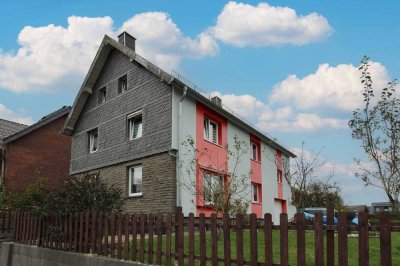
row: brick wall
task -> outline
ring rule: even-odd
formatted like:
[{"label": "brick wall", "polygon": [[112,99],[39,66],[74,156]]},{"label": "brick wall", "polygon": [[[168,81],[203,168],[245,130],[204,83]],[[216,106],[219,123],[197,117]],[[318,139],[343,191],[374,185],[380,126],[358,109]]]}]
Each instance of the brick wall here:
[{"label": "brick wall", "polygon": [[[176,159],[167,152],[158,154],[131,161],[102,168],[88,172],[89,174],[98,173],[101,181],[109,185],[115,185],[121,189],[125,198],[124,210],[128,212],[152,213],[163,212],[174,212],[176,205]],[[128,167],[140,164],[142,165],[142,185],[143,195],[140,197],[128,197]]]},{"label": "brick wall", "polygon": [[26,135],[7,144],[6,149],[5,172],[5,185],[7,191],[21,192],[41,177],[48,178],[47,188],[52,189],[58,188],[69,176],[69,171],[71,144],[71,137],[59,134],[67,116],[63,116],[42,127],[35,130]]}]

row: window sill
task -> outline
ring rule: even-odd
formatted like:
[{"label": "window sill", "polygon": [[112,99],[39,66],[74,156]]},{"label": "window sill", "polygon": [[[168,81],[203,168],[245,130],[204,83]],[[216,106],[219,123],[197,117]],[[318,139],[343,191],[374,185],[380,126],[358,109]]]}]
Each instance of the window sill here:
[{"label": "window sill", "polygon": [[134,138],[129,138],[129,141],[134,141],[142,138],[142,136]]},{"label": "window sill", "polygon": [[138,198],[143,197],[143,193],[134,193],[136,194],[132,194],[126,197],[127,199],[132,198]]},{"label": "window sill", "polygon": [[252,204],[258,205],[262,205],[262,202],[253,202],[252,200]]},{"label": "window sill", "polygon": [[251,162],[252,161],[256,163],[261,164],[261,161],[257,160],[255,160],[251,158]]},{"label": "window sill", "polygon": [[223,146],[217,143],[215,143],[211,141],[204,138],[203,138],[205,142],[206,140],[206,142],[219,147],[222,148],[223,148]]},{"label": "window sill", "polygon": [[97,152],[99,150],[94,150],[96,151],[89,151],[89,154],[93,154]]}]

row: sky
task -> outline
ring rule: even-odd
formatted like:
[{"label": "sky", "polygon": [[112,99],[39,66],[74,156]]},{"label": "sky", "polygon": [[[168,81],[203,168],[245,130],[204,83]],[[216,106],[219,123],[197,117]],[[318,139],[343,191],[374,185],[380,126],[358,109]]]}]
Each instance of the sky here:
[{"label": "sky", "polygon": [[266,1],[130,1],[126,0],[112,1],[8,1],[0,0],[0,118],[27,124],[33,123],[45,115],[65,105],[72,105],[104,34],[115,38],[124,29],[136,37],[138,53],[168,71],[176,71],[210,94],[220,96],[225,105],[236,111],[295,152],[299,150],[303,141],[307,152],[320,152],[326,163],[319,173],[323,175],[333,170],[335,174],[333,180],[341,186],[342,196],[347,204],[369,204],[373,202],[387,200],[383,192],[376,188],[364,187],[361,181],[354,177],[357,167],[354,162],[355,157],[367,162],[358,142],[352,140],[347,121],[351,118],[352,110],[361,106],[362,98],[358,67],[363,56],[369,55],[374,86],[380,88],[392,79],[400,77],[400,25],[397,12],[400,7],[400,1]]}]

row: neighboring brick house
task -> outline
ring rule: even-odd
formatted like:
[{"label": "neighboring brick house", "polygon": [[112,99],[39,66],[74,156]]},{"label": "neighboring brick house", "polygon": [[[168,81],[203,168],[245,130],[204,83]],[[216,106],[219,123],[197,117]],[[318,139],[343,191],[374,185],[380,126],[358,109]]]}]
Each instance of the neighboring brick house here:
[{"label": "neighboring brick house", "polygon": [[13,134],[9,134],[2,140],[3,154],[3,171],[2,180],[5,186],[6,191],[16,193],[24,191],[27,187],[35,182],[42,177],[47,179],[47,188],[52,190],[61,186],[63,182],[69,178],[69,169],[71,149],[71,141],[70,137],[62,135],[61,131],[71,107],[64,107],[54,112],[47,115],[37,122],[29,126],[21,126],[20,130],[16,130]]},{"label": "neighboring brick house", "polygon": [[5,145],[3,144],[3,140],[8,136],[13,134],[27,127],[27,125],[25,125],[18,123],[2,119],[0,119],[0,183],[4,185],[4,179],[5,159]]},{"label": "neighboring brick house", "polygon": [[[181,186],[188,176],[181,173],[181,164],[191,160],[180,151],[182,142],[189,136],[193,137],[195,148],[207,148],[216,153],[226,166],[225,173],[229,173],[230,164],[223,146],[233,144],[235,135],[255,149],[256,158],[251,151],[239,168],[240,173],[253,171],[249,186],[248,199],[254,199],[250,210],[260,216],[267,211],[273,213],[275,221],[281,211],[287,212],[291,217],[296,209],[290,204],[291,193],[286,182],[282,176],[282,161],[294,156],[289,150],[222,107],[218,98],[211,99],[196,91],[194,86],[188,84],[181,78],[170,75],[135,53],[135,39],[124,31],[117,41],[109,37],[105,36],[76,98],[63,130],[64,134],[72,135],[72,146],[70,174],[98,173],[99,177],[108,184],[116,184],[123,190],[126,197],[126,209],[130,211],[148,212],[173,211],[176,206],[182,206],[184,213],[194,212],[197,216],[200,212],[208,212],[203,199],[190,194]],[[206,172],[199,161],[200,170],[193,174],[197,181],[201,183]],[[276,155],[276,163],[263,156]],[[255,188],[251,193],[250,187]]]}]

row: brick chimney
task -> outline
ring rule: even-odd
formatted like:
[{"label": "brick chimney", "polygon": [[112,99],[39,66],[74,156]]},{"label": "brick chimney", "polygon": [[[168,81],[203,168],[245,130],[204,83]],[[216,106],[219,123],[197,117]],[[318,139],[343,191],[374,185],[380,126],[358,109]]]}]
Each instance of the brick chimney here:
[{"label": "brick chimney", "polygon": [[215,96],[211,98],[211,101],[220,107],[222,107],[222,102],[221,98],[217,97],[219,96]]},{"label": "brick chimney", "polygon": [[120,43],[134,51],[135,51],[135,43],[136,39],[128,33],[125,31],[123,31],[119,36],[118,34],[118,39],[119,43]]}]

